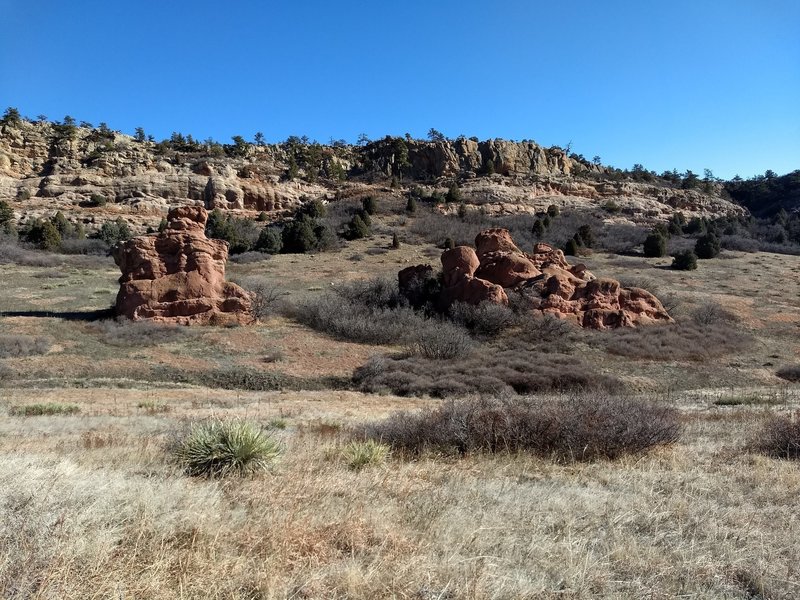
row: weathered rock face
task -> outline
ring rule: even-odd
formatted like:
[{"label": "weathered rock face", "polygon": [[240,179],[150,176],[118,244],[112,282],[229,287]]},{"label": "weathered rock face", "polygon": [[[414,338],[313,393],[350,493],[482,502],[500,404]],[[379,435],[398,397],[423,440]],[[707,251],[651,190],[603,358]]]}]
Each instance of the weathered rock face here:
[{"label": "weathered rock face", "polygon": [[186,325],[193,324],[219,324],[247,323],[253,321],[250,296],[240,287],[224,280],[225,265],[228,255],[227,242],[207,238],[204,232],[208,214],[204,208],[185,206],[169,211],[167,227],[162,233],[136,237],[120,244],[115,250],[114,258],[122,272],[116,304],[117,313],[133,320],[148,320]]},{"label": "weathered rock face", "polygon": [[[437,299],[439,309],[444,310],[457,301],[475,305],[485,302],[508,304],[508,293],[519,293],[529,304],[531,310],[571,320],[584,328],[599,329],[634,326],[673,321],[660,302],[653,294],[639,288],[622,288],[618,281],[607,279],[597,279],[582,264],[570,265],[561,251],[546,244],[536,244],[531,254],[521,251],[514,243],[508,231],[504,229],[488,229],[476,236],[476,250],[466,246],[460,246],[442,253],[442,286]],[[405,268],[400,274],[400,289],[404,294],[408,286],[405,282],[423,272],[427,278],[433,277],[433,270],[429,265]]]}]

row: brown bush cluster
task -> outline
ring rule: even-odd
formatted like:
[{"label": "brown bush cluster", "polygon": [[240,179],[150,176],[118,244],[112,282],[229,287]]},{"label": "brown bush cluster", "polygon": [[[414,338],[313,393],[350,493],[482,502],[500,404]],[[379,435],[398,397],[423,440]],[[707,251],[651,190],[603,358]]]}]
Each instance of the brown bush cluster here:
[{"label": "brown bush cluster", "polygon": [[657,446],[675,443],[679,438],[682,428],[677,411],[670,407],[626,398],[595,394],[551,399],[485,398],[447,402],[435,409],[416,413],[400,412],[383,421],[367,424],[357,431],[355,435],[387,444],[397,451],[413,454],[428,451],[462,454],[477,452],[528,452],[562,460],[579,461],[603,458],[615,459],[627,454],[639,454]]}]

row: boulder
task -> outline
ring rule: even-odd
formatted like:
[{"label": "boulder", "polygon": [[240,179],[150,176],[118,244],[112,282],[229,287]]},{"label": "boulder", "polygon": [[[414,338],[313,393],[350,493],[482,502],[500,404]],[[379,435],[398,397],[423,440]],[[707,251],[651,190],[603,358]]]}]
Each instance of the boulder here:
[{"label": "boulder", "polygon": [[[652,294],[640,288],[623,288],[617,280],[595,278],[583,264],[569,265],[562,251],[545,244],[536,244],[530,254],[520,251],[506,229],[492,228],[479,233],[476,239],[476,249],[460,246],[444,252],[441,257],[442,267],[441,287],[427,287],[427,302],[431,302],[430,293],[439,295],[432,301],[441,310],[445,310],[456,301],[475,305],[485,302],[508,304],[508,290],[520,293],[520,297],[525,298],[529,309],[572,321],[585,328],[600,329],[645,325],[673,321],[659,300]],[[401,293],[411,298],[410,294],[419,292],[421,285],[411,286],[409,281],[436,281],[432,266],[421,265],[407,268],[399,273]]]},{"label": "boulder", "polygon": [[196,324],[240,324],[253,322],[251,299],[248,293],[237,285],[225,281],[225,265],[228,255],[228,242],[206,238],[205,227],[208,215],[203,207],[183,206],[170,210],[166,229],[161,233],[135,237],[119,244],[114,250],[114,258],[122,273],[116,304],[117,314],[136,321],[147,320],[185,325]]}]

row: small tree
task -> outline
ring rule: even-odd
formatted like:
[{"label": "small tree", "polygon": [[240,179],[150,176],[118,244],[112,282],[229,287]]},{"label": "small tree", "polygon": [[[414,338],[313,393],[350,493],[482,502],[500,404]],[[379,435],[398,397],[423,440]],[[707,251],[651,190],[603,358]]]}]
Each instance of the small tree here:
[{"label": "small tree", "polygon": [[393,234],[392,241],[392,248],[394,249],[398,249],[401,247],[401,243],[399,239],[398,235],[395,231]]},{"label": "small tree", "polygon": [[135,130],[134,136],[134,140],[141,143],[145,142],[147,139],[147,137],[143,128],[138,126]]},{"label": "small tree", "polygon": [[0,125],[6,125],[13,126],[21,124],[21,116],[19,110],[13,107],[8,107],[0,120]]},{"label": "small tree", "polygon": [[573,237],[566,242],[564,250],[564,254],[570,256],[577,256],[579,247],[578,244]]},{"label": "small tree", "polygon": [[558,206],[554,205],[549,205],[547,209],[547,215],[552,218],[554,218],[558,216],[560,212]]},{"label": "small tree", "polygon": [[462,220],[466,219],[467,213],[467,208],[466,204],[462,201],[459,206],[458,211],[458,217]]},{"label": "small tree", "polygon": [[377,210],[377,203],[376,199],[372,196],[368,196],[362,199],[362,203],[363,211],[370,215],[374,215]]},{"label": "small tree", "polygon": [[594,243],[594,237],[593,232],[590,225],[586,224],[579,227],[579,228],[574,237],[575,240],[578,245],[588,248],[592,247]]},{"label": "small tree", "polygon": [[54,224],[50,221],[43,221],[37,218],[28,228],[26,235],[26,240],[41,249],[51,251],[57,250],[61,246],[62,240],[60,233]]},{"label": "small tree", "polygon": [[7,202],[0,200],[0,226],[4,226],[12,222],[14,217],[14,213],[13,209],[9,206]]},{"label": "small tree", "polygon": [[281,232],[281,237],[282,245],[281,252],[286,253],[304,253],[316,249],[318,244],[318,238],[315,231],[316,222],[311,218],[305,215],[303,215],[286,225]]},{"label": "small tree", "polygon": [[163,216],[158,226],[157,231],[160,233],[164,232],[167,229],[168,223],[167,219]]},{"label": "small tree", "polygon": [[263,133],[261,132],[257,132],[254,136],[254,141],[256,145],[261,147],[265,145],[265,137]]},{"label": "small tree", "polygon": [[665,237],[658,232],[652,232],[646,237],[644,244],[644,253],[646,257],[661,257],[666,255],[666,249],[667,241]]},{"label": "small tree", "polygon": [[671,268],[677,270],[695,270],[697,267],[697,255],[691,250],[684,250],[676,253],[673,258]]},{"label": "small tree", "polygon": [[454,181],[449,188],[447,193],[445,197],[445,201],[449,203],[451,202],[455,203],[461,201],[461,192],[457,182]]},{"label": "small tree", "polygon": [[348,225],[347,235],[348,239],[354,240],[355,239],[360,239],[366,237],[370,234],[369,225],[365,222],[360,214],[356,214]]},{"label": "small tree", "polygon": [[415,198],[413,196],[409,196],[406,205],[406,209],[404,210],[410,214],[414,214],[416,211],[417,206]]},{"label": "small tree", "polygon": [[698,258],[703,259],[710,259],[716,257],[721,252],[721,244],[719,239],[716,235],[709,233],[698,238],[695,247],[695,252]]},{"label": "small tree", "polygon": [[545,231],[545,227],[543,221],[540,219],[536,219],[532,227],[532,233],[536,238],[540,238],[544,235]]},{"label": "small tree", "polygon": [[442,133],[435,129],[431,128],[428,133],[428,139],[433,142],[442,142],[446,141],[446,137]]},{"label": "small tree", "polygon": [[443,243],[445,249],[451,249],[455,248],[455,243],[453,239],[449,237],[447,237],[444,242],[444,245]]},{"label": "small tree", "polygon": [[270,226],[261,231],[255,245],[254,249],[258,251],[270,254],[276,254],[280,252],[282,248],[282,241],[280,232]]}]

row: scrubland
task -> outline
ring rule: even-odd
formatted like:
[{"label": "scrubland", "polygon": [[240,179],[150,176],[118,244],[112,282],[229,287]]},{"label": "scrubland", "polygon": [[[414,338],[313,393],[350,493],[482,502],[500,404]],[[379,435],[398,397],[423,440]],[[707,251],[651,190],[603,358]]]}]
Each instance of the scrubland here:
[{"label": "scrubland", "polygon": [[[800,256],[727,251],[690,272],[669,270],[670,259],[594,252],[581,258],[592,271],[652,290],[669,305],[677,324],[633,331],[585,332],[548,321],[518,321],[506,314],[462,315],[448,324],[463,335],[463,344],[441,356],[436,323],[391,304],[392,291],[359,281],[379,277],[391,280],[402,266],[438,260],[426,224],[390,214],[373,225],[373,235],[327,253],[262,257],[230,262],[228,275],[244,284],[270,286],[261,322],[251,327],[184,329],[114,322],[110,317],[118,273],[110,259],[100,257],[18,256],[0,267],[0,491],[0,596],[11,598],[476,598],[794,598],[800,596],[798,503],[800,467],[795,454],[765,452],[765,442],[786,446],[800,398],[796,374],[800,364]],[[506,444],[448,449],[432,446],[411,452],[400,444],[369,450],[351,445],[397,411],[437,411],[450,399],[500,399],[512,406],[536,401],[542,410],[586,396],[653,405],[675,412],[677,438],[612,456],[541,450]],[[244,477],[191,477],[170,450],[191,425],[210,419],[242,419],[259,425],[282,450],[265,471]],[[650,416],[621,415],[619,437]],[[391,249],[392,232],[401,231],[402,247]]]}]

